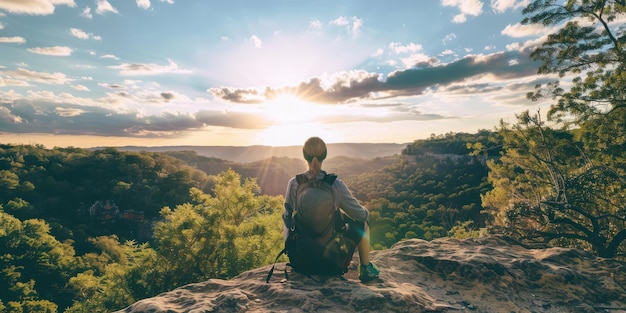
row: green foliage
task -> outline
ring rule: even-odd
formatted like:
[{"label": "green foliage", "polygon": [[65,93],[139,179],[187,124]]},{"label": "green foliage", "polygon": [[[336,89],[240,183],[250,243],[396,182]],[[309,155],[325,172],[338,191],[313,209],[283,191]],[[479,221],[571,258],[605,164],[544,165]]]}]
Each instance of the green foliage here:
[{"label": "green foliage", "polygon": [[568,0],[563,6],[560,1],[534,0],[523,12],[527,16],[521,24],[540,24],[551,27],[556,27],[556,31],[548,36],[547,40],[539,47],[532,52],[531,57],[543,63],[537,71],[541,74],[557,73],[561,78],[569,74],[580,75],[573,78],[573,85],[568,92],[560,88],[558,82],[554,82],[547,86],[539,86],[537,91],[528,95],[531,100],[550,96],[558,98],[558,102],[550,110],[549,117],[555,121],[571,123],[579,125],[599,114],[623,109],[626,105],[626,48],[626,30],[617,21],[624,18],[626,7],[625,1],[578,1]]},{"label": "green foliage", "polygon": [[626,181],[623,176],[625,163],[601,163],[602,158],[592,158],[584,153],[586,145],[577,140],[572,132],[547,128],[538,115],[532,116],[527,113],[518,116],[518,122],[514,125],[502,124],[500,133],[504,139],[504,152],[501,160],[489,162],[489,180],[495,188],[483,196],[483,205],[493,217],[492,231],[504,233],[522,240],[546,242],[555,245],[579,248],[593,252],[602,257],[611,257],[624,255],[626,237],[624,200],[626,200]]},{"label": "green foliage", "polygon": [[[1,311],[14,312],[109,312],[126,306],[133,302],[188,283],[213,278],[229,278],[245,270],[269,263],[272,254],[276,255],[282,244],[281,221],[282,197],[262,196],[255,180],[242,178],[233,170],[211,177],[179,160],[160,153],[119,152],[114,149],[91,151],[73,148],[47,150],[40,146],[0,145],[0,269],[0,285],[12,287],[0,291]],[[88,211],[92,203],[105,200],[111,201],[124,211],[143,212],[146,219],[159,217],[162,208],[163,215],[151,244],[132,241],[138,225],[118,220],[114,223],[99,220]],[[80,256],[74,256],[74,246],[80,246]],[[54,221],[49,224],[33,217]],[[55,239],[54,235],[64,239],[63,244]]]},{"label": "green foliage", "polygon": [[17,188],[19,185],[19,177],[14,173],[10,171],[6,170],[1,170],[0,173],[0,188],[13,190]]},{"label": "green foliage", "polygon": [[146,220],[158,218],[160,209],[165,206],[173,206],[190,201],[189,190],[192,186],[208,191],[208,176],[203,172],[188,165],[182,161],[164,154],[140,152],[120,152],[112,148],[92,151],[74,148],[64,148],[46,149],[40,146],[18,145],[0,145],[0,203],[7,212],[23,220],[29,218],[40,218],[54,221],[62,228],[72,228],[74,232],[65,232],[76,243],[77,251],[88,252],[88,238],[115,233],[123,238],[145,241],[150,238],[141,229],[146,228],[141,220],[122,220],[119,215],[105,221],[90,212],[90,207],[97,201],[112,201],[120,208],[121,212],[138,212]]},{"label": "green foliage", "polygon": [[626,51],[625,46],[626,30],[614,21],[625,18],[626,4],[622,1],[566,1],[563,6],[560,1],[532,1],[524,11],[528,16],[522,24],[542,24],[556,29],[543,44],[532,52],[531,57],[543,63],[537,71],[541,74],[557,73],[562,78],[574,76],[569,91],[560,88],[556,81],[527,95],[533,100],[551,96],[557,99],[548,112],[548,124],[543,122],[539,114],[521,113],[515,125],[501,124],[499,132],[503,140],[503,157],[498,161],[490,161],[489,180],[495,188],[483,196],[483,204],[493,217],[492,230],[506,233],[524,240],[546,242],[556,245],[585,249],[604,257],[626,256],[626,210],[623,204],[626,197],[626,138],[626,93]]},{"label": "green foliage", "polygon": [[0,211],[0,269],[0,285],[9,287],[0,289],[0,299],[8,303],[10,311],[39,312],[56,312],[58,306],[65,307],[71,302],[71,295],[64,291],[64,287],[70,277],[76,270],[74,259],[74,252],[71,246],[59,242],[51,235],[49,225],[41,220],[32,219],[21,221],[9,214]]},{"label": "green foliage", "polygon": [[211,277],[230,278],[246,270],[271,262],[271,254],[277,254],[281,248],[282,240],[281,223],[282,197],[273,197],[259,194],[259,188],[254,179],[246,179],[241,182],[241,176],[231,169],[215,177],[215,185],[213,195],[205,194],[197,189],[192,189],[193,203],[178,206],[173,210],[166,208],[161,212],[167,221],[155,225],[155,232],[157,251],[175,276],[168,280],[178,280],[165,288],[173,287],[182,281],[189,282],[197,281]]},{"label": "green foliage", "polygon": [[144,244],[139,245],[131,241],[121,244],[115,236],[99,237],[91,240],[100,252],[86,254],[79,259],[89,269],[70,278],[69,285],[77,296],[73,306],[65,312],[107,312],[123,308],[138,300],[187,284],[214,278],[230,278],[246,270],[269,264],[282,247],[281,216],[282,198],[258,194],[259,188],[253,179],[242,180],[236,172],[229,170],[212,178],[214,187],[211,195],[193,187],[190,191],[192,202],[176,206],[173,210],[165,206],[161,212],[164,220],[155,225],[154,249]]},{"label": "green foliage", "polygon": [[487,236],[489,233],[487,228],[476,228],[472,226],[472,221],[465,221],[463,222],[459,221],[449,232],[448,236],[453,238],[460,239],[467,239],[471,238],[475,239]]},{"label": "green foliage", "polygon": [[[431,134],[430,138],[423,140],[416,140],[412,143],[408,144],[406,148],[402,151],[404,155],[444,154],[449,155],[468,155],[479,146],[488,146],[492,138],[492,133],[487,130],[480,130],[475,134],[450,132],[442,135]],[[500,150],[496,147],[485,151],[490,156],[497,156]]]},{"label": "green foliage", "polygon": [[491,189],[487,181],[487,169],[484,158],[498,149],[484,149],[485,153],[472,155],[473,149],[489,144],[490,132],[482,131],[475,135],[450,133],[443,136],[433,136],[426,140],[417,140],[404,150],[405,155],[396,158],[394,163],[379,170],[364,174],[347,181],[355,196],[364,203],[371,212],[370,216],[371,238],[372,246],[376,249],[386,248],[401,240],[411,238],[431,239],[448,236],[449,232],[460,222],[470,221],[478,227],[484,227],[485,217],[481,214],[480,195]]},{"label": "green foliage", "polygon": [[26,201],[20,198],[16,198],[8,201],[4,207],[5,212],[10,214],[23,220],[34,217],[36,214],[35,208]]},{"label": "green foliage", "polygon": [[116,237],[100,237],[94,242],[102,249],[97,257],[92,256],[82,259],[85,264],[91,268],[71,278],[67,286],[75,293],[74,304],[64,312],[68,313],[109,312],[122,308],[140,299],[155,295],[160,291],[156,291],[153,282],[158,283],[160,275],[155,267],[156,252],[146,244],[140,244],[130,241],[120,244]]}]

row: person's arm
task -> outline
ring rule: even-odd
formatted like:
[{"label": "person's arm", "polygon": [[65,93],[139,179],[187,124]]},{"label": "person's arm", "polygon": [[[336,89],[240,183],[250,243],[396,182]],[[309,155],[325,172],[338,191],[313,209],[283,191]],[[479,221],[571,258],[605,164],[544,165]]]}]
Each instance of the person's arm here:
[{"label": "person's arm", "polygon": [[351,218],[357,221],[362,222],[366,222],[368,219],[369,211],[359,203],[359,202],[352,194],[346,185],[341,180],[337,179],[334,184],[335,190],[335,196],[340,208]]},{"label": "person's arm", "polygon": [[282,216],[283,222],[283,231],[284,239],[286,240],[288,232],[291,227],[292,220],[293,204],[295,200],[294,197],[295,196],[292,191],[293,189],[293,185],[295,182],[295,178],[292,178],[288,183],[284,198],[285,198],[284,208]]}]

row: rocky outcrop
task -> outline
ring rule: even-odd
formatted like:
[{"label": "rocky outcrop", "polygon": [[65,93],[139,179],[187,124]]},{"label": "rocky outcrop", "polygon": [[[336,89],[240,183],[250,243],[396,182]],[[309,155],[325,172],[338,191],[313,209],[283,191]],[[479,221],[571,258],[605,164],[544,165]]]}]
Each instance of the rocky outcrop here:
[{"label": "rocky outcrop", "polygon": [[504,237],[491,237],[473,240],[439,239],[433,241],[405,240],[384,251],[372,251],[372,260],[381,269],[381,280],[364,284],[357,280],[356,261],[344,278],[308,277],[291,271],[285,263],[278,263],[270,283],[264,282],[270,266],[248,271],[230,280],[211,279],[207,281],[188,285],[138,302],[118,312],[341,312],[606,312],[614,313],[626,312],[626,263],[611,259],[598,258],[579,250],[562,248],[531,249]]}]

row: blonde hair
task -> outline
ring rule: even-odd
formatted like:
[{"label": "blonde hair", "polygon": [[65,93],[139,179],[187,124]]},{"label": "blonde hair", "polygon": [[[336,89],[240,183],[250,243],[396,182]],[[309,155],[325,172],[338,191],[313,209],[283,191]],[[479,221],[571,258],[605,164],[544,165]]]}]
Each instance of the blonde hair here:
[{"label": "blonde hair", "polygon": [[321,170],[321,165],[322,161],[326,158],[327,154],[327,148],[325,142],[321,138],[317,137],[311,137],[307,139],[303,147],[303,155],[305,159],[309,165],[309,169],[315,177]]}]

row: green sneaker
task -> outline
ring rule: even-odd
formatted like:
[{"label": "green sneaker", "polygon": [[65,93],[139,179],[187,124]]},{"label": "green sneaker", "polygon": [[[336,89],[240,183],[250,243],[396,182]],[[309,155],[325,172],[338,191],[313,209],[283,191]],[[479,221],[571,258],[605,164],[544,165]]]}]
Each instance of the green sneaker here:
[{"label": "green sneaker", "polygon": [[367,265],[360,265],[359,270],[359,279],[363,282],[368,282],[379,277],[379,271],[377,267],[373,264],[371,262]]}]

